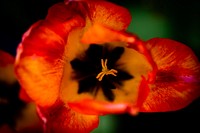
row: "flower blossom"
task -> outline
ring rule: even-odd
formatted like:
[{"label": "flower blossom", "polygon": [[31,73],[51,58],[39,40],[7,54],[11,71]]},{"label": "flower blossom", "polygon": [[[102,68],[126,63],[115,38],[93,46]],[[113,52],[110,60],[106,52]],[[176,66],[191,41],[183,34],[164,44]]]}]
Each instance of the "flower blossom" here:
[{"label": "flower blossom", "polygon": [[127,9],[109,2],[100,0],[96,1],[87,0],[83,1],[67,1],[61,2],[54,5],[49,9],[46,18],[33,24],[23,36],[21,42],[18,47],[15,65],[15,71],[18,79],[25,93],[38,107],[38,112],[45,125],[45,131],[49,133],[56,132],[62,133],[67,132],[89,132],[98,126],[99,121],[98,116],[107,114],[128,113],[135,115],[139,112],[161,112],[178,110],[187,106],[200,95],[200,68],[199,61],[190,48],[183,44],[170,39],[160,38],[154,38],[144,41],[135,35],[126,31],[131,20],[131,16]]}]

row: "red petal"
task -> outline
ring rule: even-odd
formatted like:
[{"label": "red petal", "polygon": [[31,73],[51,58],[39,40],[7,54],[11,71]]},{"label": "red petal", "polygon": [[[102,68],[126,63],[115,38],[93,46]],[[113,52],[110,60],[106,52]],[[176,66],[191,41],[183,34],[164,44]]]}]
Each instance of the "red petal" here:
[{"label": "red petal", "polygon": [[7,125],[1,125],[0,128],[0,132],[3,133],[16,133]]},{"label": "red petal", "polygon": [[14,72],[13,63],[14,65],[14,57],[8,53],[4,51],[0,50],[0,80],[1,82],[5,82],[9,84],[11,84],[15,82],[16,82],[16,78]]},{"label": "red petal", "polygon": [[19,96],[21,100],[22,100],[28,103],[32,101],[32,99],[31,99],[23,88],[20,88]]},{"label": "red petal", "polygon": [[14,62],[14,57],[8,53],[4,51],[0,50],[0,67],[3,67],[7,65],[15,63]]},{"label": "red petal", "polygon": [[185,45],[175,41],[167,39],[155,38],[147,41],[147,47],[150,51],[154,60],[158,67],[158,71],[157,71],[155,83],[151,85],[150,93],[143,105],[141,111],[153,112],[160,111],[168,111],[180,109],[186,106],[190,103],[195,99],[200,96],[200,65],[198,60],[190,48]]},{"label": "red petal", "polygon": [[56,133],[88,133],[90,132],[97,127],[99,123],[99,119],[98,116],[92,115],[86,115],[78,113],[74,111],[68,107],[66,107],[63,105],[58,105],[58,104],[53,107],[46,109],[48,108],[38,108],[39,113],[40,117],[42,117],[45,123],[46,129],[47,132]]}]

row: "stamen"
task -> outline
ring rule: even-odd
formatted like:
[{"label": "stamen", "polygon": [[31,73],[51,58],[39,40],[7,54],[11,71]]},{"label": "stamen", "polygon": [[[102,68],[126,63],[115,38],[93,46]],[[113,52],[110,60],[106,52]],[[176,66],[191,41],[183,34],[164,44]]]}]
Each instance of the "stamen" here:
[{"label": "stamen", "polygon": [[109,60],[105,59],[105,63],[103,59],[101,59],[102,70],[96,77],[99,81],[103,81],[102,80],[105,75],[109,75],[118,76],[116,74],[118,71],[114,69],[110,69],[110,71],[107,67],[107,61]]}]

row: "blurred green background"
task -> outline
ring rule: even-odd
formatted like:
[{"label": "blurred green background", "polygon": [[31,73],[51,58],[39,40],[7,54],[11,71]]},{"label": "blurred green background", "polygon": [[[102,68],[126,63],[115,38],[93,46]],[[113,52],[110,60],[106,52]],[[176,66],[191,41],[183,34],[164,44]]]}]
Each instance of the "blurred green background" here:
[{"label": "blurred green background", "polygon": [[[181,42],[187,45],[194,51],[196,55],[200,58],[200,2],[196,0],[133,0],[110,0],[112,2],[125,7],[129,9],[132,15],[132,22],[127,30],[137,34],[141,38],[145,40],[156,37],[170,38],[177,41]],[[182,131],[189,129],[191,133],[196,130],[200,131],[199,127],[200,123],[200,100],[198,99],[187,107],[181,110],[173,112],[159,113],[141,113],[137,116],[129,116],[128,114],[114,115],[102,116],[100,122],[100,126],[91,133],[139,133],[147,130],[149,132],[159,132],[168,131],[170,132],[175,130]],[[42,19],[46,16],[48,8],[55,3],[63,0],[0,0],[0,39],[1,41],[0,48],[14,55],[16,54],[16,48],[19,43],[21,39],[22,34],[35,22],[40,19]]]}]

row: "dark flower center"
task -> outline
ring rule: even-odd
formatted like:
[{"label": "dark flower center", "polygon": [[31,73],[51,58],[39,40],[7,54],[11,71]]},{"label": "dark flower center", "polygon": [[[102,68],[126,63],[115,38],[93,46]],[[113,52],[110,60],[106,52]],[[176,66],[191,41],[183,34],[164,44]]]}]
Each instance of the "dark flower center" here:
[{"label": "dark flower center", "polygon": [[78,80],[79,85],[78,94],[88,92],[96,96],[99,89],[102,89],[103,93],[107,99],[107,100],[112,101],[113,101],[115,97],[112,91],[112,89],[119,89],[123,86],[123,82],[124,80],[128,80],[133,78],[134,77],[125,71],[126,70],[119,69],[120,64],[117,64],[117,62],[120,58],[124,52],[124,47],[119,47],[119,46],[112,48],[108,46],[110,45],[103,45],[91,44],[87,50],[82,54],[70,62],[72,67],[74,71],[74,74],[72,78]]}]

